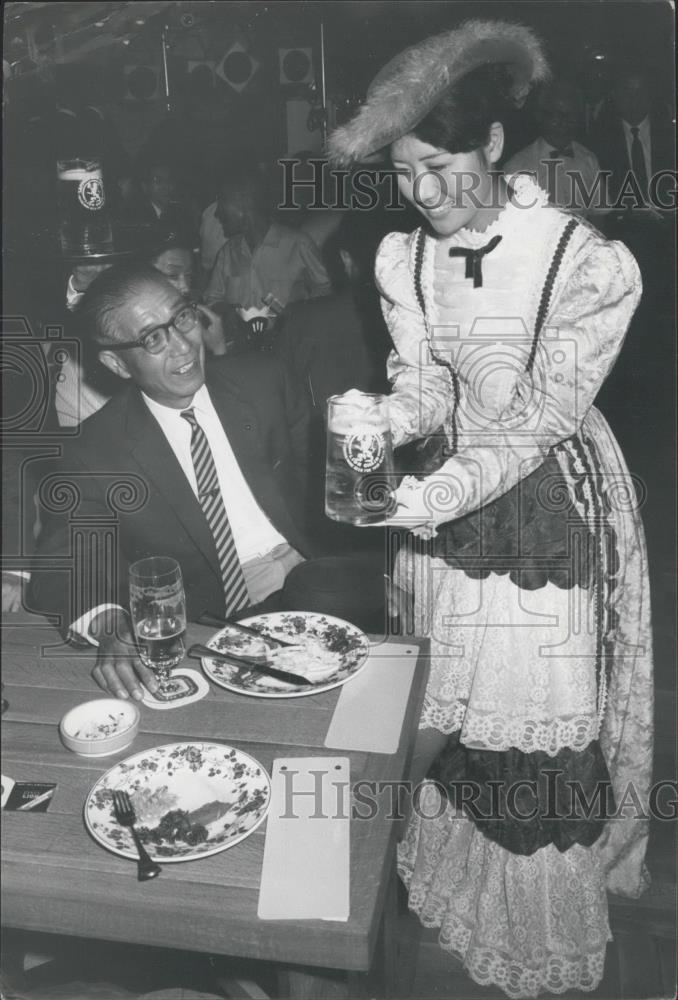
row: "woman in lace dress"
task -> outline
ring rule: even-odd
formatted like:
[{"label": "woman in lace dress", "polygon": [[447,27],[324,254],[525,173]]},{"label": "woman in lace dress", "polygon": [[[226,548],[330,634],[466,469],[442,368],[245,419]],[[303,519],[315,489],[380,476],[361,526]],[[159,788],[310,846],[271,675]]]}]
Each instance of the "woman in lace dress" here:
[{"label": "woman in lace dress", "polygon": [[492,169],[502,156],[504,111],[547,71],[538,40],[525,27],[495,22],[471,22],[404,52],[379,73],[357,118],[330,138],[334,162],[353,163],[385,148],[398,171],[401,191],[423,215],[422,228],[409,235],[393,233],[382,243],[375,270],[394,347],[389,361],[391,425],[396,446],[426,439],[421,455],[438,455],[428,474],[407,477],[397,491],[399,509],[389,523],[411,528],[396,567],[396,583],[410,603],[416,633],[431,639],[431,670],[420,727],[419,774],[428,774],[399,852],[399,870],[422,924],[440,927],[440,944],[458,955],[476,982],[498,984],[512,998],[596,987],[602,976],[609,931],[606,889],[636,897],[643,890],[652,730],[652,693],[649,599],[645,546],[636,493],[616,441],[593,402],[619,351],[642,290],[638,267],[627,249],[552,205],[530,177],[504,178]]}]

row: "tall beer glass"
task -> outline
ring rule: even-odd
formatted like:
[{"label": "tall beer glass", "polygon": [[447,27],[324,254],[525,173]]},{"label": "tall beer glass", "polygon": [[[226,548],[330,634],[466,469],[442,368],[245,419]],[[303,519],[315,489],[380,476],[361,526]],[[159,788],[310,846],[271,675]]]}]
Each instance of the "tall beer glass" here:
[{"label": "tall beer glass", "polygon": [[180,567],[175,560],[167,557],[150,557],[134,563],[129,570],[130,610],[141,661],[156,674],[161,693],[167,690],[171,669],[183,660],[186,623],[186,611],[184,590]]},{"label": "tall beer glass", "polygon": [[112,250],[112,234],[100,162],[93,158],[59,159],[57,163],[58,185],[57,195],[58,201],[60,239],[63,252],[74,254],[95,254]]},{"label": "tall beer glass", "polygon": [[343,395],[330,397],[327,402],[327,448],[325,509],[328,518],[357,525],[367,525],[379,522],[392,513],[395,508],[395,482],[392,446],[387,397],[353,390]]}]

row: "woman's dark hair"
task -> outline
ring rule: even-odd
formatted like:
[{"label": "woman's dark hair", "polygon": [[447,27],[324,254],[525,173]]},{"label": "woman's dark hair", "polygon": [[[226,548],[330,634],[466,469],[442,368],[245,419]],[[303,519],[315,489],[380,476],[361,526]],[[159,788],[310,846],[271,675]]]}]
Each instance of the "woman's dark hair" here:
[{"label": "woman's dark hair", "polygon": [[512,92],[512,78],[509,69],[504,64],[488,64],[471,71],[450,87],[432,111],[411,131],[422,141],[451,153],[470,152],[483,146],[488,142],[490,126],[495,122],[500,122],[516,108]]}]

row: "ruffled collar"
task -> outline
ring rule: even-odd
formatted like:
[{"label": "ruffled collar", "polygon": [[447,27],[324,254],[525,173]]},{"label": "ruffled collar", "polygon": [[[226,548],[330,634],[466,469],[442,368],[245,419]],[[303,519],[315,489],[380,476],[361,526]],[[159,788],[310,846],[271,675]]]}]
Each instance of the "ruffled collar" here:
[{"label": "ruffled collar", "polygon": [[548,204],[548,193],[541,188],[530,174],[519,173],[506,177],[509,187],[509,199],[494,221],[483,232],[464,227],[457,231],[449,240],[449,246],[465,246],[475,249],[485,246],[495,235],[504,236],[535,211]]}]

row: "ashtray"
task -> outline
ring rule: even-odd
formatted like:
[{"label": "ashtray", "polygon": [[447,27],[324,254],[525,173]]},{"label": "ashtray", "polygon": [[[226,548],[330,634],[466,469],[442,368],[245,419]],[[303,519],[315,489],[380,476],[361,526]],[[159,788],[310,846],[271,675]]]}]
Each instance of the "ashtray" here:
[{"label": "ashtray", "polygon": [[63,717],[59,726],[60,736],[65,746],[77,754],[90,757],[103,757],[127,748],[133,741],[138,731],[140,718],[139,710],[134,703],[111,698],[95,700],[81,704],[70,710]]}]

